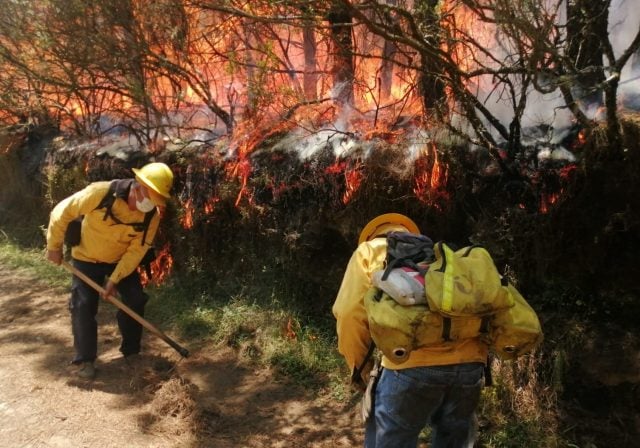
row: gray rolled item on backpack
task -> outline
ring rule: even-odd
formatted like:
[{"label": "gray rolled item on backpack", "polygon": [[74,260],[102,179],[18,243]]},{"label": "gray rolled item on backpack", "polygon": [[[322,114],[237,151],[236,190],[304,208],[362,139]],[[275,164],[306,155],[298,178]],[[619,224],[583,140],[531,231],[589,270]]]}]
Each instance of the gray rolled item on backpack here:
[{"label": "gray rolled item on backpack", "polygon": [[361,402],[361,416],[363,424],[366,424],[368,420],[372,415],[374,407],[376,386],[382,371],[381,361],[381,357],[377,356],[375,359],[374,364],[369,377],[368,383]]}]

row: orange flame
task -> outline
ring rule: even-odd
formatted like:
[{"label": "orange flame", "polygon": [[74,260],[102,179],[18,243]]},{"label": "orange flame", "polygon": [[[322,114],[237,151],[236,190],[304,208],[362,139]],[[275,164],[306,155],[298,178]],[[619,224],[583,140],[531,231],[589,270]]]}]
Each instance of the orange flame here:
[{"label": "orange flame", "polygon": [[[553,205],[557,204],[564,193],[564,188],[560,188],[558,191],[552,192],[543,192],[540,197],[539,213],[543,214],[548,213]],[[575,163],[572,163],[560,168],[558,175],[561,180],[566,186],[576,172],[578,167]]]},{"label": "orange flame", "polygon": [[170,274],[172,270],[173,264],[173,259],[170,253],[170,249],[167,243],[159,253],[155,260],[151,264],[151,269],[153,278],[156,284],[162,284]]},{"label": "orange flame", "polygon": [[565,181],[570,179],[575,173],[577,169],[577,165],[575,164],[568,164],[560,169],[560,177]]},{"label": "orange flame", "polygon": [[432,145],[432,157],[429,157],[429,152],[427,147],[415,162],[414,192],[418,200],[427,204],[438,207],[437,199],[441,198],[448,199],[448,194],[446,190],[446,185],[448,177],[448,173],[446,167],[439,162],[436,148]]},{"label": "orange flame", "polygon": [[216,197],[212,197],[207,200],[204,205],[204,213],[208,215],[213,213],[214,209],[215,209],[215,204],[220,201],[220,198]]},{"label": "orange flame", "polygon": [[[333,87],[330,67],[334,61],[330,48],[319,33],[313,67],[308,67],[299,45],[304,40],[301,28],[284,25],[264,24],[238,15],[214,12],[210,8],[184,7],[184,25],[176,25],[175,32],[181,35],[179,50],[157,35],[141,35],[141,39],[148,39],[149,53],[159,55],[185,77],[177,77],[162,70],[149,70],[147,78],[139,81],[144,89],[145,100],[142,104],[129,95],[116,93],[108,87],[94,89],[91,97],[60,97],[64,93],[50,94],[52,104],[66,104],[65,114],[70,117],[81,117],[81,120],[69,120],[69,126],[78,121],[89,127],[97,117],[109,113],[133,115],[148,107],[167,115],[184,113],[185,119],[193,124],[197,120],[207,121],[204,126],[211,125],[216,119],[194,111],[208,109],[213,102],[236,119],[240,116],[235,111],[243,111],[246,117],[258,112],[262,115],[246,128],[259,130],[256,135],[268,136],[257,124],[269,117],[283,116],[307,100],[313,102],[330,97]],[[354,31],[354,78],[355,109],[359,111],[375,111],[390,118],[405,115],[421,114],[422,102],[419,94],[415,91],[418,75],[417,71],[383,57],[384,40],[358,24]],[[241,8],[264,17],[281,14],[280,7],[262,7],[246,2]],[[313,74],[313,85],[305,92],[303,76]],[[252,150],[252,142],[247,142],[246,151],[242,150],[241,158]],[[91,78],[80,80],[82,84],[92,82]],[[160,150],[150,142],[150,150]],[[242,126],[242,119],[236,126]]]},{"label": "orange flame", "polygon": [[582,128],[578,133],[568,149],[574,152],[578,152],[583,150],[588,140],[588,131],[586,128]]},{"label": "orange flame", "polygon": [[183,205],[184,212],[181,221],[183,228],[188,230],[192,228],[194,224],[194,217],[193,219],[194,210],[192,198],[188,198],[186,202]]},{"label": "orange flame", "polygon": [[227,167],[227,171],[230,176],[235,177],[239,177],[241,182],[241,187],[235,202],[235,206],[238,207],[243,196],[247,195],[249,203],[252,203],[252,198],[247,188],[248,180],[250,175],[252,171],[252,167],[250,161],[246,158],[246,154],[239,160],[231,164]]},{"label": "orange flame", "polygon": [[336,161],[335,163],[329,166],[324,170],[326,174],[338,174],[344,172],[346,167],[347,162],[345,161],[339,161],[341,162]]},{"label": "orange flame", "polygon": [[357,191],[360,185],[363,178],[362,167],[362,163],[358,161],[355,167],[344,172],[346,189],[343,195],[342,200],[345,205],[349,203],[353,196]]},{"label": "orange flame", "polygon": [[540,213],[544,214],[548,213],[550,208],[558,201],[562,194],[562,189],[560,192],[556,192],[547,194],[542,194],[540,202]]},{"label": "orange flame", "polygon": [[289,316],[285,331],[285,335],[287,339],[289,339],[293,340],[297,339],[297,334],[294,329],[294,324],[293,319]]},{"label": "orange flame", "polygon": [[364,164],[360,161],[356,161],[354,167],[349,167],[349,162],[345,160],[333,162],[333,164],[325,168],[324,172],[327,174],[343,174],[345,179],[345,191],[342,196],[342,202],[346,205],[353,197],[359,188],[363,178],[362,168]]},{"label": "orange flame", "polygon": [[173,259],[170,253],[169,244],[166,244],[158,253],[155,260],[150,264],[151,278],[149,278],[148,274],[143,268],[137,268],[141,278],[142,285],[146,286],[151,283],[157,285],[162,284],[171,273],[173,264]]},{"label": "orange flame", "polygon": [[253,170],[249,156],[258,146],[268,138],[278,133],[292,129],[294,122],[285,120],[270,121],[265,124],[259,125],[261,121],[257,116],[255,119],[239,124],[234,133],[234,139],[237,143],[237,161],[231,163],[227,165],[226,170],[228,177],[238,177],[241,183],[240,190],[235,202],[236,207],[239,205],[243,197],[247,197],[249,203],[253,203],[253,197],[248,187],[248,179]]}]

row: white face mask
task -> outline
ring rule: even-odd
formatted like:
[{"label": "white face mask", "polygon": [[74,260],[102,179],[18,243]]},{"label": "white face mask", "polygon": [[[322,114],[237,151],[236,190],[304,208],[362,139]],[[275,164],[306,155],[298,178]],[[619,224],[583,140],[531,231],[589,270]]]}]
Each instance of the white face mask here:
[{"label": "white face mask", "polygon": [[151,211],[155,208],[155,204],[148,198],[144,197],[142,201],[138,201],[136,198],[136,207],[139,211],[143,213],[147,213]]}]

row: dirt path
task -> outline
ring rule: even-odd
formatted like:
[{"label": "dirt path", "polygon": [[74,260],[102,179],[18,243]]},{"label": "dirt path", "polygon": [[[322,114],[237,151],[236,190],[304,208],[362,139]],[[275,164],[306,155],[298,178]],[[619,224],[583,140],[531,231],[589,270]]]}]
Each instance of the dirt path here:
[{"label": "dirt path", "polygon": [[121,361],[117,348],[120,341],[111,305],[102,303],[100,313],[98,375],[92,382],[75,379],[67,362],[73,357],[66,293],[57,293],[24,273],[0,265],[0,447],[101,447],[135,448],[194,447],[354,447],[362,445],[362,432],[353,404],[336,403],[329,398],[319,398],[279,380],[267,369],[257,370],[238,361],[231,349],[216,347],[192,350],[192,356],[185,361],[151,334],[144,337],[145,357],[134,367]]}]

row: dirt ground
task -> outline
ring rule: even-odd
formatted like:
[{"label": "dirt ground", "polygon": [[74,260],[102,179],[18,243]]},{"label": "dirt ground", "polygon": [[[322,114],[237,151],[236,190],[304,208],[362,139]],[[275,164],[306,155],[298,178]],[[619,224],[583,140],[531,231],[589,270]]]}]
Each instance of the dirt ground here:
[{"label": "dirt ground", "polygon": [[124,363],[118,351],[120,340],[111,304],[102,303],[99,315],[99,354],[96,380],[86,381],[75,378],[69,362],[73,353],[67,305],[68,294],[55,291],[27,274],[0,265],[0,447],[102,447],[134,448],[195,447],[361,447],[363,434],[354,403],[339,403],[329,397],[319,398],[278,378],[268,369],[257,369],[238,360],[233,351],[225,347],[190,348],[191,356],[185,360],[158,338],[146,333],[143,340],[144,355],[135,366]]}]

